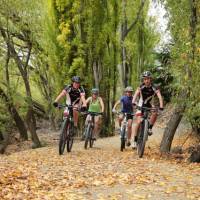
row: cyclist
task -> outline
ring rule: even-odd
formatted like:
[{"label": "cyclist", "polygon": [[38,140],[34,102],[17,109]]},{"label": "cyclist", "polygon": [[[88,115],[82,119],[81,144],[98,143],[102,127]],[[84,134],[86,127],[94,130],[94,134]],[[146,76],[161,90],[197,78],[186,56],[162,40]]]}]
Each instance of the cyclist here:
[{"label": "cyclist", "polygon": [[[103,113],[104,111],[104,104],[102,99],[99,95],[99,89],[97,88],[93,88],[91,91],[92,94],[90,98],[89,96],[86,101],[86,104],[89,105],[88,111],[90,112]],[[95,124],[94,125],[94,129],[93,136],[95,140],[98,135],[100,129],[101,121],[101,115],[99,115],[94,117]],[[85,125],[87,125],[88,121],[90,117],[89,114],[86,119]]]},{"label": "cyclist", "polygon": [[[155,106],[154,105],[150,103],[156,94],[158,98],[160,106],[159,110],[163,110],[163,99],[161,95],[160,91],[152,82],[152,77],[151,72],[147,71],[144,71],[142,74],[141,79],[142,77],[142,83],[135,92],[133,99],[133,105],[136,105],[136,100],[138,96],[139,98],[138,106],[142,106],[151,108]],[[142,114],[140,110],[137,110],[136,113],[136,124],[134,130],[134,140],[132,143],[132,147],[135,148],[136,148],[137,137],[137,133],[141,120],[141,118]],[[157,112],[152,112],[152,114],[150,118],[149,133],[149,135],[152,135],[152,128],[157,118]]]},{"label": "cyclist", "polygon": [[82,110],[86,110],[86,106],[85,93],[84,89],[80,84],[81,80],[79,76],[73,76],[71,85],[67,85],[62,91],[56,98],[53,104],[56,107],[58,107],[58,102],[61,98],[65,96],[66,98],[66,103],[70,105],[73,105],[73,113],[74,123],[75,133],[77,133],[78,117],[78,113],[77,109],[81,104],[82,102]]},{"label": "cyclist", "polygon": [[[121,99],[116,102],[114,106],[112,111],[115,112],[117,111],[115,110],[117,106],[121,103],[121,108],[122,106],[121,110],[122,114],[120,114],[118,119],[119,125],[120,128],[121,126],[121,124],[123,120],[124,116],[123,112],[124,113],[131,113],[133,112],[133,107],[132,103],[133,97],[133,88],[130,86],[129,86],[125,88],[125,95],[121,97]],[[126,145],[129,146],[131,145],[130,140],[131,142],[132,128],[132,124],[133,116],[130,114],[128,116],[128,136]]]}]

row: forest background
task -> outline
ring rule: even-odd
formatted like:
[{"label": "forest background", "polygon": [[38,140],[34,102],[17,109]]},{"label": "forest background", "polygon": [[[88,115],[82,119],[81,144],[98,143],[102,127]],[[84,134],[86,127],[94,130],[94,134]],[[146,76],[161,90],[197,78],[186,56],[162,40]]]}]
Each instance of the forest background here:
[{"label": "forest background", "polygon": [[37,133],[37,122],[41,119],[47,120],[52,129],[56,129],[59,120],[61,116],[52,106],[53,101],[66,84],[70,84],[72,76],[78,75],[82,78],[82,82],[88,96],[92,87],[98,87],[105,104],[105,109],[102,136],[109,136],[113,135],[114,121],[111,111],[114,103],[122,94],[125,87],[131,85],[135,90],[140,83],[140,75],[145,70],[150,70],[153,74],[154,82],[160,86],[165,102],[173,105],[173,111],[165,130],[161,144],[160,150],[169,153],[176,129],[182,118],[184,116],[191,125],[194,132],[198,135],[200,131],[199,123],[200,99],[200,87],[199,83],[200,71],[199,67],[200,61],[200,24],[199,20],[200,12],[200,0],[184,0],[180,1],[166,0],[154,1],[154,5],[159,4],[165,8],[171,39],[167,44],[161,45],[162,34],[157,29],[158,25],[156,18],[148,15],[151,0],[123,0],[119,1],[111,0],[43,0],[39,1],[29,0],[0,0],[0,105],[0,152],[4,152],[14,132],[18,132],[21,140],[26,140],[30,137],[34,148],[42,146]]}]

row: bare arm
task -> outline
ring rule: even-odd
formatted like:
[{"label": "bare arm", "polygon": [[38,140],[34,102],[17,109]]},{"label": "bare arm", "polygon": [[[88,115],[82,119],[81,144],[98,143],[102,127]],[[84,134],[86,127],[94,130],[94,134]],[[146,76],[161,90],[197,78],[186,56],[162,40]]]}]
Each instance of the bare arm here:
[{"label": "bare arm", "polygon": [[91,97],[88,97],[86,101],[86,105],[87,104],[91,101]]},{"label": "bare arm", "polygon": [[87,104],[85,98],[85,93],[81,93],[81,100],[83,105],[81,106],[86,107],[87,107]]},{"label": "bare arm", "polygon": [[55,102],[57,102],[63,97],[66,95],[66,91],[64,90],[56,97]]},{"label": "bare arm", "polygon": [[156,94],[157,94],[159,100],[160,108],[163,108],[163,100],[162,96],[160,92],[160,90],[158,90]]},{"label": "bare arm", "polygon": [[104,110],[104,103],[101,97],[99,97],[101,107],[101,111],[103,114]]},{"label": "bare arm", "polygon": [[119,104],[120,104],[120,100],[118,100],[115,104],[113,108],[114,111]]},{"label": "bare arm", "polygon": [[140,94],[140,88],[139,88],[135,91],[132,102],[134,104],[136,104],[136,100],[137,98]]}]

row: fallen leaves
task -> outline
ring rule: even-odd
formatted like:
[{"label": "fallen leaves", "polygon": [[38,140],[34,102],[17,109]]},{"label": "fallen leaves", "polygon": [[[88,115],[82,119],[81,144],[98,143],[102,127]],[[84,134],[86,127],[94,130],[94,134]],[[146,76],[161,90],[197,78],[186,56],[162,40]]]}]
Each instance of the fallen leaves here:
[{"label": "fallen leaves", "polygon": [[123,199],[154,199],[158,197],[161,199],[166,199],[170,196],[180,197],[180,199],[196,199],[200,192],[199,165],[179,165],[164,160],[160,160],[155,157],[148,159],[148,151],[152,151],[152,149],[147,149],[147,153],[145,159],[138,159],[138,157],[132,150],[127,150],[122,153],[117,149],[107,148],[86,150],[74,148],[70,154],[66,154],[59,156],[57,151],[57,147],[45,148],[21,152],[0,158],[0,199],[4,199],[29,200],[34,199],[43,200],[59,199],[57,200],[66,199],[75,200],[82,199],[116,200]]}]

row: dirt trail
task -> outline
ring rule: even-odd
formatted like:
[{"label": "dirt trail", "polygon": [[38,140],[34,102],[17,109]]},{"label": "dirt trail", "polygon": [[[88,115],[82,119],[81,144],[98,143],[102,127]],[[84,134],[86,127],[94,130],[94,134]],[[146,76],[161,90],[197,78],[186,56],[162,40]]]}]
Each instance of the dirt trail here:
[{"label": "dirt trail", "polygon": [[72,200],[74,199],[101,200],[105,199],[116,200],[142,199],[157,200],[173,200],[196,199],[200,200],[200,165],[189,164],[171,159],[165,159],[160,157],[157,151],[157,146],[163,130],[155,127],[153,136],[149,139],[145,153],[144,158],[139,159],[135,151],[129,148],[122,152],[119,151],[119,136],[109,137],[111,138],[98,139],[93,149],[83,150],[83,142],[76,142],[71,153],[65,152],[63,156],[58,155],[57,144],[50,147],[46,147],[34,150],[29,150],[23,151],[6,156],[0,156],[0,199],[12,199],[23,200],[36,199],[40,200],[45,199],[68,199]]}]

